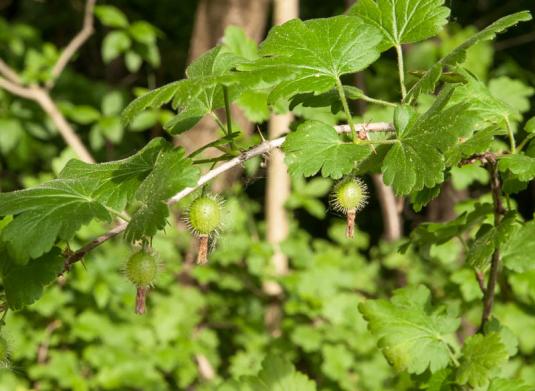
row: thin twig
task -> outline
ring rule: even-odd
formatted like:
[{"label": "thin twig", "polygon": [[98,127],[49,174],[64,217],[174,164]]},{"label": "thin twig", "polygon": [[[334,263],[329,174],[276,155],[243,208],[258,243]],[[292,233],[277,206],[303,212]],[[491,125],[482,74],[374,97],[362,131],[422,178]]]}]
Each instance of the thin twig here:
[{"label": "thin twig", "polygon": [[47,88],[52,88],[56,80],[63,71],[65,67],[78,50],[87,40],[92,34],[94,30],[93,22],[94,18],[94,8],[96,0],[87,0],[84,15],[83,27],[79,32],[69,43],[63,50],[60,56],[51,71],[51,77],[47,84]]},{"label": "thin twig", "polygon": [[[242,153],[238,156],[214,168],[201,177],[195,186],[186,188],[176,194],[168,200],[167,204],[171,206],[175,204],[216,177],[254,157],[263,155],[280,146],[285,142],[285,136],[268,141],[266,141]],[[65,272],[75,263],[83,259],[86,254],[103,243],[124,231],[127,227],[127,223],[121,223],[106,233],[95,239],[75,252],[67,256],[65,263]],[[381,122],[382,123],[355,124],[356,131],[377,132],[390,132],[395,130],[392,124]],[[348,125],[336,126],[337,133],[347,133],[352,131]]]},{"label": "thin twig", "polygon": [[22,81],[18,74],[8,65],[1,59],[0,60],[0,73],[10,81],[17,84],[22,84]]},{"label": "thin twig", "polygon": [[64,271],[68,271],[73,264],[81,260],[86,254],[106,241],[110,239],[123,232],[127,228],[127,224],[128,223],[124,222],[119,224],[112,229],[106,233],[96,238],[75,252],[68,256],[65,262]]},{"label": "thin twig", "polygon": [[[78,156],[83,162],[94,163],[95,161],[72,127],[66,120],[62,114],[46,89],[36,85],[25,86],[20,76],[10,66],[0,59],[0,76],[0,88],[4,89],[14,95],[37,102],[52,120],[66,143]],[[94,5],[96,0],[88,0],[86,5],[83,28],[73,39],[63,51],[52,70],[52,77],[47,87],[53,86],[54,80],[58,77],[74,54],[87,39],[91,34],[93,30],[93,13]]]},{"label": "thin twig", "polygon": [[70,146],[80,159],[85,162],[94,163],[95,161],[90,153],[60,111],[55,103],[51,98],[47,91],[39,87],[35,86],[25,87],[15,83],[7,79],[0,77],[0,87],[14,95],[37,102],[52,120],[56,126],[60,134],[68,146]]},{"label": "thin twig", "polygon": [[[28,99],[35,100],[35,96],[34,91],[29,88],[20,85],[5,78],[0,77],[0,88],[4,89],[14,95]],[[0,73],[3,74],[1,69]]]},{"label": "thin twig", "polygon": [[[491,265],[486,289],[485,289],[483,301],[483,310],[480,328],[481,333],[484,329],[485,324],[489,321],[492,311],[494,300],[496,283],[498,278],[500,263],[500,251],[498,246],[497,246],[492,256]],[[496,157],[490,153],[484,154],[491,178],[490,183],[494,207],[494,224],[496,228],[500,223],[505,210],[501,198],[501,185],[498,172]]]},{"label": "thin twig", "polygon": [[475,273],[476,279],[482,293],[485,294],[486,291],[484,278],[484,274],[482,271],[476,270]]},{"label": "thin twig", "polygon": [[95,161],[91,154],[82,142],[71,126],[66,120],[55,103],[47,92],[40,88],[35,88],[34,93],[34,99],[48,115],[52,120],[56,126],[59,132],[65,141],[80,158],[80,160],[89,163],[94,163]]}]

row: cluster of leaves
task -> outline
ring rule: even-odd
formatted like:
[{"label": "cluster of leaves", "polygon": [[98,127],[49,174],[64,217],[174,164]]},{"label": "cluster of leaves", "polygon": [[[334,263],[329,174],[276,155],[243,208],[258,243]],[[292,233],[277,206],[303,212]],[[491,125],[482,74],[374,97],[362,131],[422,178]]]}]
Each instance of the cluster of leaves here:
[{"label": "cluster of leaves", "polygon": [[145,61],[155,68],[160,65],[160,55],[156,40],[163,34],[156,27],[143,20],[130,23],[122,11],[115,7],[110,5],[98,5],[95,9],[95,14],[102,24],[111,29],[104,38],[101,49],[102,53],[102,58],[105,63],[109,63],[124,54],[124,61],[127,68],[130,72],[137,72]]},{"label": "cluster of leaves", "polygon": [[[70,160],[55,177],[21,191],[0,194],[0,273],[6,306],[17,311],[33,303],[64,268],[64,254],[93,227],[102,228],[117,218],[127,221],[126,241],[152,241],[168,261],[162,282],[151,300],[155,310],[142,329],[134,327],[123,309],[133,298],[110,270],[118,268],[112,262],[95,262],[103,271],[67,277],[74,293],[55,287],[46,293],[43,304],[9,316],[8,326],[15,338],[13,360],[26,363],[42,340],[24,333],[29,321],[42,322],[48,313],[61,313],[60,320],[75,330],[72,340],[46,335],[46,349],[53,348],[48,364],[38,364],[29,369],[29,378],[57,388],[184,388],[193,385],[210,389],[314,389],[316,385],[281,359],[269,356],[259,368],[267,353],[286,356],[301,364],[320,387],[342,389],[455,389],[461,387],[486,390],[528,389],[522,379],[532,381],[534,369],[523,359],[535,350],[533,338],[520,333],[534,318],[522,307],[535,301],[533,250],[535,227],[508,202],[506,215],[486,197],[463,204],[458,217],[445,223],[423,223],[410,233],[401,254],[386,243],[370,248],[370,260],[361,255],[368,245],[362,232],[356,242],[343,239],[340,225],[332,225],[329,240],[314,239],[296,226],[282,249],[291,259],[292,274],[275,277],[269,264],[272,248],[260,239],[264,227],[253,220],[255,205],[237,196],[229,202],[229,221],[212,258],[214,266],[193,269],[172,261],[188,250],[182,232],[162,237],[169,213],[166,201],[184,188],[197,185],[201,161],[192,158],[212,146],[223,152],[214,162],[240,154],[239,133],[229,117],[225,125],[216,111],[236,102],[251,120],[261,122],[273,112],[291,110],[301,118],[282,146],[297,191],[289,201],[289,208],[303,208],[320,219],[326,214],[320,200],[332,180],[351,174],[380,174],[398,196],[406,196],[417,212],[439,195],[444,182],[450,179],[461,189],[480,177],[479,154],[488,154],[498,161],[491,174],[501,176],[504,185],[496,190],[507,197],[524,189],[535,177],[535,121],[524,121],[533,89],[503,75],[487,82],[463,66],[470,50],[531,16],[527,11],[511,15],[472,35],[413,78],[407,93],[402,45],[422,41],[440,34],[450,13],[443,1],[361,0],[346,15],[308,21],[294,20],[273,28],[259,47],[236,28],[228,29],[222,44],[204,54],[186,69],[186,78],[148,92],[132,102],[118,119],[122,105],[118,94],[106,94],[101,112],[65,103],[62,109],[70,119],[90,126],[94,147],[104,144],[100,137],[119,143],[124,126],[148,115],[159,118],[168,134],[175,135],[191,130],[203,117],[211,117],[220,128],[221,138],[187,156],[184,150],[158,137],[127,159],[98,164]],[[124,53],[128,70],[138,71],[143,57],[155,67],[157,30],[139,21],[131,25],[116,7],[99,6],[95,12],[103,24],[114,29],[104,40],[102,54],[106,63]],[[344,83],[346,76],[372,67],[386,50],[396,48],[400,82],[399,104],[372,97]],[[477,333],[483,293],[475,277],[487,274],[493,254],[500,254],[503,267],[501,290],[512,290],[513,298],[495,307],[496,317]],[[263,331],[264,314],[271,300],[256,288],[276,278],[286,293],[280,337],[272,338]],[[348,100],[372,102],[393,126],[381,132],[356,131]],[[409,284],[401,289],[382,284],[387,273],[400,272]],[[236,380],[225,382],[220,375],[198,373],[205,360]],[[125,247],[118,246],[119,257],[102,249],[95,258],[124,259]],[[350,134],[342,134],[333,126],[341,119],[349,125]],[[15,374],[2,374],[9,385],[19,382]],[[164,105],[170,105],[174,115],[162,115]],[[105,315],[97,312],[106,306],[114,309]],[[117,316],[121,331],[108,318]],[[77,351],[65,353],[64,342]],[[182,349],[177,362],[172,349]],[[79,373],[99,372],[94,378]],[[325,178],[302,179],[319,174]],[[187,282],[177,286],[175,279]]]},{"label": "cluster of leaves", "polygon": [[[251,230],[263,235],[263,223],[250,218],[259,206],[238,193],[227,201],[226,228],[206,267],[192,269],[183,258],[192,244],[189,234],[177,229],[154,236],[153,247],[160,254],[163,270],[149,299],[149,314],[141,318],[133,314],[134,289],[118,271],[131,250],[123,240],[92,252],[87,259],[88,270],[77,268],[65,276],[64,287],[56,284],[49,288],[39,302],[9,315],[3,332],[11,343],[13,365],[25,371],[0,371],[0,389],[10,390],[36,380],[49,389],[122,389],[132,387],[152,389],[184,389],[192,385],[201,390],[259,389],[259,380],[268,388],[280,384],[295,390],[333,389],[398,390],[433,384],[445,387],[452,382],[477,385],[508,386],[528,390],[520,380],[505,380],[506,377],[519,377],[531,383],[535,375],[535,368],[525,361],[535,350],[532,335],[520,332],[532,318],[521,305],[511,304],[498,306],[500,321],[489,325],[489,333],[468,338],[462,352],[454,333],[465,332],[460,325],[460,311],[468,312],[470,322],[477,322],[479,301],[477,284],[470,278],[459,278],[467,269],[455,261],[463,257],[462,247],[432,245],[431,256],[426,257],[410,252],[399,254],[394,246],[373,248],[371,257],[362,255],[369,247],[367,235],[359,230],[354,241],[345,238],[343,224],[333,217],[328,240],[314,239],[303,228],[295,227],[282,249],[292,262],[292,274],[278,280],[286,291],[280,337],[273,337],[265,332],[264,315],[271,302],[257,287],[276,278],[270,265],[271,249],[267,243],[250,235]],[[382,276],[396,270],[410,271],[411,287],[395,292],[391,300],[382,299],[391,289]],[[79,233],[79,241],[90,240],[102,227],[95,221]],[[202,355],[217,373],[211,380],[205,380],[198,362]],[[434,297],[433,303],[444,302],[446,306],[432,305],[429,291],[422,283],[432,285],[438,291],[447,289],[447,296]],[[315,384],[281,363],[281,356],[295,362]],[[391,370],[368,327],[376,334],[385,356],[400,372]],[[39,363],[35,363],[35,351],[47,351]],[[431,364],[436,372],[425,371]],[[460,364],[455,368],[452,355]]]}]

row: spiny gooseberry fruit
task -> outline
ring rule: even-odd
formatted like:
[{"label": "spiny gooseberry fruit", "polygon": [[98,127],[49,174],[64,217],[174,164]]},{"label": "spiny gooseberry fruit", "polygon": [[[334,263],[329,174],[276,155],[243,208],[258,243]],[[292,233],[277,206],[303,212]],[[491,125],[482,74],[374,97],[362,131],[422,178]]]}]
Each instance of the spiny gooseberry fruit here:
[{"label": "spiny gooseberry fruit", "polygon": [[135,312],[138,314],[145,314],[145,304],[148,291],[155,281],[158,273],[159,266],[156,257],[144,249],[142,249],[131,256],[128,260],[125,267],[125,273],[128,279],[135,285],[137,290],[136,297],[136,303]]},{"label": "spiny gooseberry fruit", "polygon": [[210,195],[202,195],[191,203],[188,215],[188,224],[191,229],[199,239],[199,246],[197,260],[198,265],[207,263],[208,246],[209,238],[214,236],[217,232],[221,225],[222,215],[222,206],[220,201],[217,197]]},{"label": "spiny gooseberry fruit", "polygon": [[9,345],[6,339],[2,336],[0,336],[0,367],[4,367],[8,366],[9,360]]},{"label": "spiny gooseberry fruit", "polygon": [[354,231],[356,212],[363,208],[366,204],[367,200],[367,186],[358,178],[351,177],[340,181],[335,187],[331,195],[331,206],[337,211],[344,213],[347,217],[346,226],[346,238],[354,238]]}]

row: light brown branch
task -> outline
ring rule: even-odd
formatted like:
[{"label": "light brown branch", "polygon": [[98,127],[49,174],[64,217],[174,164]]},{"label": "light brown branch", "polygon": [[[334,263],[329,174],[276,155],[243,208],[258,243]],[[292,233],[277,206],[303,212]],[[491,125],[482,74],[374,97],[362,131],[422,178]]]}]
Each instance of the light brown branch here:
[{"label": "light brown branch", "polygon": [[[246,161],[255,157],[263,155],[281,146],[284,142],[286,137],[283,136],[276,139],[264,142],[242,153],[238,156],[224,163],[208,172],[199,179],[196,186],[186,188],[176,194],[168,200],[167,205],[172,206],[211,180],[234,167],[241,165]],[[124,231],[128,224],[123,222],[116,226],[111,230],[92,241],[75,252],[67,256],[65,263],[65,269],[68,270],[71,265],[81,260],[89,252],[103,243]],[[379,123],[357,124],[355,126],[357,131],[376,132],[390,132],[394,131],[393,125],[385,122]],[[351,131],[348,125],[336,126],[337,133],[349,133]]]},{"label": "light brown branch", "polygon": [[2,74],[5,78],[14,83],[18,84],[22,84],[22,82],[18,74],[7,64],[1,59],[0,60],[0,74]]},{"label": "light brown branch", "polygon": [[95,161],[85,146],[69,124],[52,99],[46,90],[37,86],[33,86],[25,87],[14,80],[21,80],[16,72],[12,70],[9,66],[0,60],[0,64],[4,64],[0,68],[0,72],[5,78],[0,77],[0,87],[14,95],[37,102],[53,121],[66,144],[73,149],[80,159],[88,163],[94,163]]},{"label": "light brown branch", "polygon": [[[68,146],[71,147],[81,160],[85,162],[94,163],[93,157],[62,114],[46,90],[36,85],[24,86],[22,80],[18,74],[2,60],[0,58],[0,73],[4,78],[0,78],[0,88],[4,89],[14,95],[37,102],[52,120]],[[93,32],[93,11],[96,0],[88,0],[86,4],[83,28],[73,39],[62,52],[51,72],[52,76],[46,87],[52,87],[55,79],[59,76],[68,62],[74,54]]]},{"label": "light brown branch", "polygon": [[[274,150],[270,156],[267,169],[267,178],[265,199],[266,207],[266,233],[268,242],[274,247],[274,253],[271,262],[277,275],[285,275],[288,271],[288,262],[287,258],[280,248],[280,243],[287,238],[289,230],[288,219],[285,206],[287,200],[290,194],[291,181],[284,160],[284,156],[281,150]],[[276,138],[282,135],[286,131],[293,120],[293,116],[289,113],[284,115],[273,115],[269,122],[269,134],[270,138]]]},{"label": "light brown branch", "polygon": [[24,87],[9,80],[4,78],[0,77],[0,88],[4,89],[14,95],[28,99],[35,100],[35,94],[30,88]]},{"label": "light brown branch", "polygon": [[69,43],[63,50],[51,71],[51,77],[47,84],[47,88],[52,88],[56,80],[60,75],[68,63],[81,46],[83,45],[92,34],[94,30],[93,22],[94,20],[94,7],[97,0],[87,0],[85,9],[83,25],[82,29],[79,32]]},{"label": "light brown branch", "polygon": [[90,153],[60,111],[55,103],[47,92],[40,88],[35,87],[33,90],[34,92],[34,99],[48,115],[52,120],[56,126],[59,132],[65,141],[74,151],[78,155],[82,161],[89,163],[94,163],[95,161]]},{"label": "light brown branch", "polygon": [[383,178],[383,174],[373,174],[372,179],[376,190],[379,203],[381,207],[384,227],[384,238],[388,241],[394,241],[398,239],[402,236],[402,225],[401,216],[398,209],[398,202],[392,190],[392,188],[384,184]]}]

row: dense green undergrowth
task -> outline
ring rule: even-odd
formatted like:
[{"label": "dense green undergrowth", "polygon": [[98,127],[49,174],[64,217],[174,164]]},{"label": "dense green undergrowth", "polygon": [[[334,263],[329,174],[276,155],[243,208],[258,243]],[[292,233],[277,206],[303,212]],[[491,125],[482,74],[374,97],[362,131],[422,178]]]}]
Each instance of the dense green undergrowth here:
[{"label": "dense green undergrowth", "polygon": [[[102,109],[66,101],[59,104],[62,114],[88,131],[89,145],[96,150],[126,143],[125,132],[141,132],[161,125],[169,134],[141,143],[123,159],[94,165],[73,159],[69,149],[52,161],[53,173],[22,177],[18,191],[0,193],[0,269],[4,318],[1,333],[8,347],[0,371],[0,390],[176,389],[219,390],[530,390],[535,385],[533,310],[535,295],[535,228],[533,217],[518,209],[518,196],[535,178],[535,122],[527,116],[533,91],[511,67],[492,69],[492,40],[500,33],[532,18],[524,11],[500,19],[482,31],[445,29],[450,10],[441,1],[361,0],[346,15],[306,21],[295,20],[273,28],[259,47],[235,27],[228,28],[221,43],[188,66],[185,78],[141,95],[125,108],[122,91],[97,92]],[[234,121],[223,121],[222,110],[229,114],[231,101],[242,109],[251,121],[261,124],[272,114],[291,110],[297,118],[284,141],[279,139],[292,180],[292,193],[287,205],[292,217],[290,234],[280,247],[290,262],[290,273],[278,276],[271,264],[273,247],[265,241],[264,208],[249,185],[262,187],[262,165],[272,147],[257,136],[246,137]],[[390,242],[365,231],[380,214],[371,183],[369,208],[359,211],[361,205],[328,210],[328,194],[337,181],[378,174],[404,202],[405,236]],[[142,22],[131,23],[116,8],[100,5],[95,14],[110,30],[101,47],[104,62],[123,56],[129,71],[136,72],[144,61],[156,68],[158,29]],[[49,125],[18,99],[4,94],[1,98],[10,116],[1,119],[13,138],[0,136],[0,149],[13,170],[49,141]],[[243,178],[215,201],[218,222],[202,222],[205,210],[190,212],[190,224],[210,251],[208,265],[195,266],[196,242],[183,219],[193,201],[207,192],[201,174],[233,159],[244,167]],[[205,116],[217,122],[220,139],[189,154],[169,137],[189,131]],[[121,271],[130,255],[142,247],[154,255],[159,277],[132,286]],[[22,84],[47,83],[57,51],[44,44],[24,69]],[[441,222],[425,222],[423,211],[449,187],[462,194],[449,211],[454,217]],[[339,215],[356,212],[358,228],[352,238]],[[354,88],[351,74],[366,71],[367,88]],[[132,308],[147,294],[147,315],[138,317]],[[277,281],[282,293],[270,296],[263,287]],[[365,102],[369,108],[356,117],[353,102]],[[327,235],[320,235],[314,224],[326,221]],[[220,150],[217,159],[203,154],[209,147]],[[95,248],[83,247],[98,236],[103,244]],[[103,237],[107,231],[125,233],[118,238]]]}]

